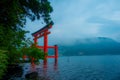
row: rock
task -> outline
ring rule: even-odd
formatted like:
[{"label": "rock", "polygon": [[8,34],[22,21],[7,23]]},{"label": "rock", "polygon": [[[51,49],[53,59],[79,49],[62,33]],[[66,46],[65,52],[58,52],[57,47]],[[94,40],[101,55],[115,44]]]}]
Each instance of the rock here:
[{"label": "rock", "polygon": [[12,80],[10,79],[16,77],[21,77],[23,73],[23,71],[22,66],[20,66],[17,64],[9,64],[7,70],[6,69],[6,73],[3,77],[3,80],[10,80],[8,79]]},{"label": "rock", "polygon": [[32,72],[27,74],[26,73],[25,78],[29,80],[30,79],[34,80],[38,80],[39,76],[38,77],[38,72]]}]

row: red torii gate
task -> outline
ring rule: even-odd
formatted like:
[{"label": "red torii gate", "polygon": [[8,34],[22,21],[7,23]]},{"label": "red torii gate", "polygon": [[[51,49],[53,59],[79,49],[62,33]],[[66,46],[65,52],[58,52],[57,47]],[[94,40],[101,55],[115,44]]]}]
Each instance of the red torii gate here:
[{"label": "red torii gate", "polygon": [[[34,36],[34,43],[35,43],[37,48],[43,49],[43,50],[45,54],[45,59],[49,58],[53,58],[57,59],[58,57],[58,46],[56,45],[52,46],[48,46],[48,34],[52,33],[48,30],[52,28],[53,22],[50,22],[50,23],[41,29],[33,33],[32,34],[33,38]],[[54,56],[49,56],[47,55],[48,51],[48,48],[53,48],[55,52]],[[40,37],[44,37],[44,46],[39,46],[37,43],[39,38],[42,38]]]}]

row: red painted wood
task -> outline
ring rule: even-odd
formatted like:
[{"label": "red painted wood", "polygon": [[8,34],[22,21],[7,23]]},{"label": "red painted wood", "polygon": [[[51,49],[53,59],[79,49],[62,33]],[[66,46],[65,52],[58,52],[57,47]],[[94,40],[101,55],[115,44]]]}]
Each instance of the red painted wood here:
[{"label": "red painted wood", "polygon": [[[37,48],[43,49],[43,50],[45,54],[46,55],[47,55],[48,51],[48,48],[53,48],[55,52],[54,56],[49,56],[45,56],[44,60],[44,64],[48,63],[47,62],[47,58],[53,58],[57,59],[58,57],[58,46],[57,45],[53,46],[48,46],[48,36],[51,32],[48,30],[53,27],[52,26],[51,24],[49,25],[48,25],[39,30],[32,34],[34,37],[34,43],[35,43]],[[38,39],[42,37],[44,37],[44,46],[41,46],[37,45]]]},{"label": "red painted wood", "polygon": [[55,48],[55,46],[48,46],[48,48]]},{"label": "red painted wood", "polygon": [[[40,46],[38,45],[35,47],[42,49],[44,48],[44,46]],[[55,46],[47,46],[47,48],[55,48]]]},{"label": "red painted wood", "polygon": [[55,58],[58,58],[58,47],[59,46],[55,45]]},{"label": "red painted wood", "polygon": [[47,56],[47,58],[55,58],[55,56]]},{"label": "red painted wood", "polygon": [[48,51],[48,47],[47,49],[48,43],[48,39],[47,32],[48,31],[44,32],[44,52],[47,53]]},{"label": "red painted wood", "polygon": [[[37,38],[40,38],[44,36],[44,33],[42,33],[38,35]],[[47,35],[51,33],[52,32],[46,32]]]},{"label": "red painted wood", "polygon": [[34,42],[36,45],[38,41],[36,37],[34,38]]},{"label": "red painted wood", "polygon": [[44,46],[38,46],[38,45],[35,47],[42,49],[44,49]]},{"label": "red painted wood", "polygon": [[39,35],[37,34],[43,33],[53,27],[51,26],[53,25],[48,25],[50,26],[46,26],[36,32],[31,35],[35,36]]}]

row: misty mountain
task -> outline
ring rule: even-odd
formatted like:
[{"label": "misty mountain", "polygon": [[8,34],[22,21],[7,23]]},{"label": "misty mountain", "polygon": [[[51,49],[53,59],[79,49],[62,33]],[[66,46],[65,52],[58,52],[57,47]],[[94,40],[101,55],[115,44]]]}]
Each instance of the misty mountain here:
[{"label": "misty mountain", "polygon": [[76,40],[73,44],[72,42],[72,45],[59,44],[58,47],[59,45],[59,55],[62,56],[62,55],[65,56],[70,56],[85,55],[113,55],[120,54],[120,43],[110,38],[104,37],[97,37],[93,38],[89,38]]}]

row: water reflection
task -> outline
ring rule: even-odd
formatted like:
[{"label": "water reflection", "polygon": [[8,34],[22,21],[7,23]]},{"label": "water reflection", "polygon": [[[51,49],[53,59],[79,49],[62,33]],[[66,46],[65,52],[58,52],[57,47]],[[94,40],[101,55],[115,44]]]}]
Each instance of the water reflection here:
[{"label": "water reflection", "polygon": [[58,68],[58,58],[55,58],[54,66],[54,70],[57,70]]},{"label": "water reflection", "polygon": [[[56,57],[54,60],[54,66],[53,64],[49,64],[49,65],[53,65],[54,70],[57,70],[58,68],[58,59]],[[48,60],[47,59],[43,61],[43,68],[45,71],[48,67]]]},{"label": "water reflection", "polygon": [[[40,61],[40,64],[37,65],[35,63],[26,63],[23,68],[24,70],[23,78],[25,78],[25,76],[26,74],[31,74],[35,72],[36,73],[37,72],[38,73],[37,77],[39,77],[39,79],[38,80],[51,80],[52,79],[53,80],[48,73],[52,71],[52,74],[56,74],[55,72],[57,71],[58,68],[58,59],[54,59],[54,61],[51,61],[51,60],[53,60],[53,59],[48,60],[46,59],[46,60]],[[32,76],[34,75],[35,76],[34,74]],[[51,62],[50,61],[51,61]]]},{"label": "water reflection", "polygon": [[120,80],[119,73],[120,75],[120,56],[73,56],[71,57],[60,57],[59,60],[55,59],[56,60],[52,59],[48,59],[47,61],[40,61],[42,62],[38,65],[33,64],[31,65],[30,63],[26,63],[23,68],[24,68],[24,74],[30,73],[35,71],[38,72],[38,76],[43,79],[38,79],[41,80]]},{"label": "water reflection", "polygon": [[[47,70],[48,66],[49,65],[53,65],[53,69],[56,70],[58,69],[58,59],[56,58],[55,57],[54,62],[53,64],[47,64],[49,63],[47,59],[45,60],[43,60],[43,64],[42,65],[43,65],[43,69],[46,70]],[[36,67],[41,66],[41,65],[42,64],[36,65],[35,63],[31,63],[31,72],[35,71],[36,69]]]},{"label": "water reflection", "polygon": [[46,58],[43,62],[43,69],[46,69],[48,65],[48,60]]},{"label": "water reflection", "polygon": [[36,65],[37,64],[33,63],[31,65],[31,71],[34,72],[36,71]]},{"label": "water reflection", "polygon": [[[119,78],[120,62],[120,55],[119,57],[117,56],[74,56],[70,57],[60,57],[59,60],[59,64],[56,59],[54,62],[54,63],[49,61],[48,59],[47,68],[44,69],[46,73],[44,74],[47,76],[49,76],[49,79],[54,80],[120,80],[120,79],[117,78]],[[114,77],[119,76],[116,78]],[[51,64],[52,63],[54,64]]]}]

